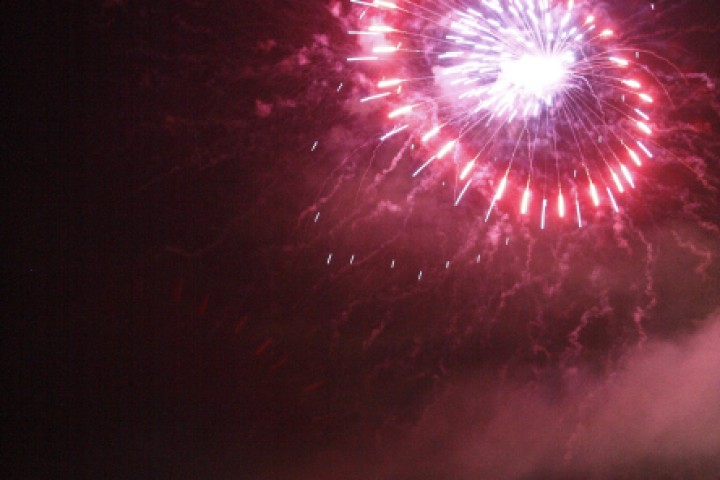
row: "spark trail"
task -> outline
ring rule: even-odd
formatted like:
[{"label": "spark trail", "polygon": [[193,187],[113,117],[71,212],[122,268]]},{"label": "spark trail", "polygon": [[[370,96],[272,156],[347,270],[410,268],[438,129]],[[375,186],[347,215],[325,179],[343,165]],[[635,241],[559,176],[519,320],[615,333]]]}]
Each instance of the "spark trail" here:
[{"label": "spark trail", "polygon": [[388,127],[378,139],[383,142],[397,136],[409,136],[418,155],[414,178],[431,168],[452,169],[455,183],[453,203],[457,205],[473,191],[473,184],[493,184],[484,218],[486,223],[502,202],[510,202],[521,216],[537,215],[540,228],[544,228],[552,211],[556,218],[583,227],[583,209],[608,208],[620,212],[621,197],[636,187],[636,177],[644,162],[653,158],[657,145],[653,137],[653,114],[657,110],[655,95],[662,87],[642,59],[653,54],[629,46],[611,18],[588,2],[540,0],[414,1],[354,0],[357,28],[348,32],[359,39],[361,51],[346,60],[375,78],[374,87],[360,102],[384,102]]}]

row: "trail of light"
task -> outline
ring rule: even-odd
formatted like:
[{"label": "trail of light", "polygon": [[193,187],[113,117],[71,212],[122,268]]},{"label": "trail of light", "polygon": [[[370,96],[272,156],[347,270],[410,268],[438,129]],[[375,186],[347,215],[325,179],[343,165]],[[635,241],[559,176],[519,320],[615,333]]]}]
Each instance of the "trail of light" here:
[{"label": "trail of light", "polygon": [[638,166],[642,166],[642,163],[637,153],[633,150],[629,148],[627,148],[629,156],[630,156],[634,163]]},{"label": "trail of light", "polygon": [[412,175],[412,177],[415,177],[425,169],[432,162],[438,157],[434,155],[434,156],[431,157],[415,171]]},{"label": "trail of light", "polygon": [[439,59],[454,58],[461,57],[463,56],[463,52],[446,52],[439,55],[438,56]]},{"label": "trail of light", "polygon": [[475,160],[470,160],[466,165],[459,176],[460,180],[465,180],[465,179],[468,175],[474,166],[475,162]]},{"label": "trail of light", "polygon": [[407,106],[400,107],[393,111],[388,114],[388,118],[391,119],[396,118],[396,117],[410,113],[415,107],[415,105],[405,105]]},{"label": "trail of light", "polygon": [[484,221],[487,223],[488,220],[494,207],[497,200],[497,199],[498,198],[494,197],[487,211]]},{"label": "trail of light", "polygon": [[388,92],[385,92],[385,93],[373,95],[360,99],[360,102],[363,103],[374,100],[382,98],[390,95],[392,93]]},{"label": "trail of light", "polygon": [[390,9],[397,9],[398,7],[397,5],[391,2],[389,2],[381,0],[376,0],[373,2],[375,6],[384,7]]},{"label": "trail of light", "polygon": [[398,31],[394,28],[389,26],[383,25],[373,25],[368,28],[368,31],[372,32],[381,33],[390,33]]},{"label": "trail of light", "polygon": [[579,199],[576,191],[575,197],[576,215],[578,222],[578,228],[582,228],[582,220]]},{"label": "trail of light", "polygon": [[392,53],[398,51],[398,47],[396,46],[378,46],[373,48],[373,53]]},{"label": "trail of light", "polygon": [[617,174],[614,170],[611,169],[611,176],[619,192],[622,193],[624,192],[624,188]]},{"label": "trail of light", "polygon": [[400,127],[394,129],[379,138],[381,142],[408,128],[410,126],[406,124]]},{"label": "trail of light", "polygon": [[609,187],[606,187],[607,192],[612,205],[614,210],[619,213],[619,209],[611,190],[610,189]]},{"label": "trail of light", "polygon": [[636,124],[639,129],[644,133],[649,135],[653,133],[651,129],[646,123],[641,121],[637,121]]},{"label": "trail of light", "polygon": [[455,145],[457,140],[453,140],[448,142],[438,151],[437,156],[438,159],[442,159]]},{"label": "trail of light", "polygon": [[387,80],[383,80],[378,82],[377,86],[379,87],[377,88],[387,88],[396,86],[402,83],[404,81],[401,79],[389,79]]},{"label": "trail of light", "polygon": [[599,198],[598,193],[594,184],[594,183],[590,182],[590,186],[589,187],[593,203],[596,207],[599,206]]},{"label": "trail of light", "polygon": [[468,181],[465,185],[461,191],[454,204],[456,206],[458,206],[461,200],[465,194],[469,187],[472,181],[472,178],[468,180]]},{"label": "trail of light", "polygon": [[548,202],[546,198],[543,198],[542,206],[541,221],[541,229],[545,230],[546,214],[546,210]]},{"label": "trail of light", "polygon": [[638,108],[635,108],[634,111],[645,120],[648,121],[650,120],[650,117],[644,112]]},{"label": "trail of light", "polygon": [[495,197],[496,200],[500,200],[502,197],[506,188],[507,182],[507,172],[506,175],[502,177],[501,181],[496,192]]},{"label": "trail of light", "polygon": [[564,218],[566,213],[565,206],[565,201],[562,193],[561,190],[558,194],[558,213],[560,218]]},{"label": "trail of light", "polygon": [[491,203],[487,211],[485,218],[485,222],[487,222],[495,205],[497,201],[501,199],[505,189],[507,182],[507,172],[502,178]]},{"label": "trail of light", "polygon": [[635,187],[632,176],[630,172],[624,164],[621,164],[620,167],[623,174],[627,181],[634,190]]},{"label": "trail of light", "polygon": [[530,198],[531,194],[529,185],[529,181],[528,184],[525,189],[523,194],[521,206],[521,214],[525,216],[528,212]]},{"label": "trail of light", "polygon": [[355,30],[351,30],[347,32],[350,35],[363,35],[378,36],[382,35],[382,32],[361,31]]},{"label": "trail of light", "polygon": [[363,56],[361,57],[351,57],[347,58],[347,61],[350,62],[372,61],[378,60],[380,58],[376,56]]},{"label": "trail of light", "polygon": [[437,135],[442,127],[440,126],[436,126],[425,134],[422,138],[422,142],[426,142]]},{"label": "trail of light", "polygon": [[649,158],[653,158],[653,154],[651,152],[640,140],[636,141],[637,144]]}]

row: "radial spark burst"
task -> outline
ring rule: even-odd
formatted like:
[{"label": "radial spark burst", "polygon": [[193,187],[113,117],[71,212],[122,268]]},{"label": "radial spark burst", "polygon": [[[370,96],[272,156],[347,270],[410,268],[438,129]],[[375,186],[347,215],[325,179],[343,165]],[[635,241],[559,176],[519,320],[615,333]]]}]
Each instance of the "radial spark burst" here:
[{"label": "radial spark burst", "polygon": [[492,185],[484,221],[506,196],[522,216],[536,214],[542,229],[552,208],[560,218],[574,217],[576,226],[583,227],[583,210],[609,207],[618,213],[620,195],[636,187],[635,174],[655,148],[651,116],[658,82],[642,61],[646,53],[628,46],[610,18],[588,2],[541,0],[423,0],[371,1],[353,0],[359,26],[348,33],[358,37],[362,52],[348,59],[374,78],[374,87],[360,102],[384,102],[389,125],[379,140],[409,134],[415,151],[422,152],[414,176],[426,174],[428,167],[454,170],[455,184],[453,201],[458,205],[473,185]]}]

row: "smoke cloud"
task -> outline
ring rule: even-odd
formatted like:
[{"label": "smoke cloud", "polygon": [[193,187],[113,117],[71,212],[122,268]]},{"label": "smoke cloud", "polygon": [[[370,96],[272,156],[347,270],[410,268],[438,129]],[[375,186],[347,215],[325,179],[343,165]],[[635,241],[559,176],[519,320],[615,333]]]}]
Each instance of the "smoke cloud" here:
[{"label": "smoke cloud", "polygon": [[364,440],[322,453],[314,465],[306,469],[307,478],[457,479],[527,480],[532,479],[715,479],[720,478],[720,313],[713,315],[701,329],[683,338],[670,341],[652,340],[618,360],[613,373],[600,375],[579,369],[568,369],[558,374],[557,382],[525,383],[499,378],[479,378],[473,375],[455,381],[431,400],[417,421],[381,438],[375,438],[372,449]]}]

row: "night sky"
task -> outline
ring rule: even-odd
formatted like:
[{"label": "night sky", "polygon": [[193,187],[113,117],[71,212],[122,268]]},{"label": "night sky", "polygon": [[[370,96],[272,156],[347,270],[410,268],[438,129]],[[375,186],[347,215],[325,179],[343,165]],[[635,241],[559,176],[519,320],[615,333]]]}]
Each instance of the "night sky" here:
[{"label": "night sky", "polygon": [[7,263],[1,361],[7,378],[3,399],[3,478],[514,480],[569,479],[720,479],[720,96],[720,5],[710,0],[660,0],[654,13],[646,0],[604,1],[609,11],[627,15],[642,47],[662,54],[676,66],[652,64],[669,96],[656,120],[657,150],[616,214],[608,208],[587,211],[584,228],[554,220],[543,230],[504,203],[484,222],[491,187],[480,185],[456,208],[442,169],[412,178],[418,160],[407,150],[406,137],[377,142],[388,128],[379,109],[357,107],[365,89],[363,73],[343,60],[360,48],[347,34],[350,3],[325,0],[105,1],[35,2],[6,7],[3,46],[8,80],[4,104],[14,121],[2,134],[8,199],[3,210]]}]

